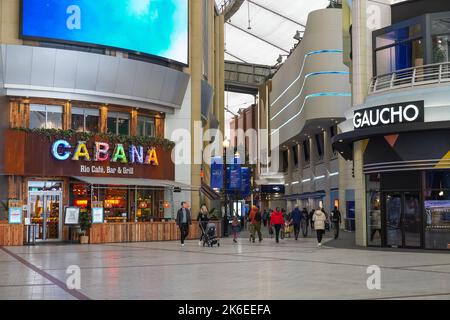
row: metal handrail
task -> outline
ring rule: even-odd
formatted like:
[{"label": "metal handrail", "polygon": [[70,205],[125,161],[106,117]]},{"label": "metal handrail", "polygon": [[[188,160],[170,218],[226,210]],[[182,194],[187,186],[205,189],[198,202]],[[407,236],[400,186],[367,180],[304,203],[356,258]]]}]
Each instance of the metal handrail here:
[{"label": "metal handrail", "polygon": [[395,71],[396,72],[380,75],[373,78],[372,79],[369,86],[369,94],[372,94],[396,89],[403,88],[413,87],[437,83],[450,82],[450,62],[443,62],[445,63],[432,64],[419,66]]}]

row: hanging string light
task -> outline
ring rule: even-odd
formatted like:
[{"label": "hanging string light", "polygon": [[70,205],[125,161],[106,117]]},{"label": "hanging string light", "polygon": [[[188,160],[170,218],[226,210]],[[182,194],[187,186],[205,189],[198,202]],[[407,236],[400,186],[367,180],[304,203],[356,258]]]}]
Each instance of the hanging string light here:
[{"label": "hanging string light", "polygon": [[250,1],[247,0],[248,8],[248,30],[251,30],[252,29],[251,24],[250,9]]}]

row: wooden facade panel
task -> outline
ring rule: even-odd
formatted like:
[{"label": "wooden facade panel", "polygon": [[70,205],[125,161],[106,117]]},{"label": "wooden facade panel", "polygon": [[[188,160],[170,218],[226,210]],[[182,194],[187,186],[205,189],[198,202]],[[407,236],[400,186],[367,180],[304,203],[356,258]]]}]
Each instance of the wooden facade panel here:
[{"label": "wooden facade panel", "polygon": [[[180,239],[180,232],[175,222],[149,222],[147,223],[121,223],[99,224],[93,225],[89,233],[91,244],[114,243],[139,242],[164,241],[172,241]],[[190,227],[188,238],[190,240],[199,239],[200,234],[200,230],[197,222],[194,222]],[[216,221],[217,233],[220,236],[220,227],[221,223]]]},{"label": "wooden facade panel", "polygon": [[26,228],[22,225],[0,224],[0,246],[22,246],[24,243],[24,228]]}]

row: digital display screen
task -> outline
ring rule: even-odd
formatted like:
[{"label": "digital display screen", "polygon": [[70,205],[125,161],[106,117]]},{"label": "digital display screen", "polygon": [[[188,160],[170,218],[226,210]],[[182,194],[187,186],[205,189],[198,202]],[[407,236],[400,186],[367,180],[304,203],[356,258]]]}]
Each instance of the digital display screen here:
[{"label": "digital display screen", "polygon": [[22,38],[57,41],[105,46],[155,56],[188,65],[188,17],[189,13],[188,0],[32,0],[22,0]]}]

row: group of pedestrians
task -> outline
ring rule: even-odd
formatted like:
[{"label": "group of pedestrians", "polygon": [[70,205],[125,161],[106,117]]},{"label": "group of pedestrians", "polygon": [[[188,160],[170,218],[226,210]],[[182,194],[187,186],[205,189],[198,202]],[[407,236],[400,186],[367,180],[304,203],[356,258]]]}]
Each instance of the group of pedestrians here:
[{"label": "group of pedestrians", "polygon": [[[274,210],[264,210],[262,213],[257,206],[252,206],[248,216],[248,222],[250,225],[250,235],[249,240],[254,243],[257,235],[259,242],[263,241],[261,229],[262,225],[268,228],[271,235],[275,234],[275,240],[278,244],[281,236],[283,239],[285,229],[292,226],[295,240],[298,240],[301,230],[304,237],[308,236],[308,229],[316,231],[318,247],[322,247],[322,242],[325,231],[330,229],[330,225],[333,224],[334,234],[334,238],[338,239],[339,235],[340,225],[342,221],[340,212],[336,206],[329,216],[322,207],[308,212],[305,207],[301,212],[297,205],[292,212],[288,213],[283,209],[277,208]],[[189,232],[189,227],[192,223],[192,219],[188,202],[182,202],[181,207],[177,213],[176,222],[180,229],[181,239],[181,244],[184,248],[184,244]],[[198,221],[201,227],[202,232],[199,241],[200,246],[205,237],[204,232],[209,221],[209,212],[205,204],[203,204],[198,215]],[[239,237],[241,224],[237,216],[234,216],[231,224],[233,237],[233,242],[236,243]]]},{"label": "group of pedestrians", "polygon": [[[269,228],[269,234],[275,234],[275,240],[278,244],[280,239],[284,237],[283,231],[292,226],[295,240],[298,240],[301,230],[304,237],[307,237],[309,228],[316,231],[318,247],[322,246],[323,236],[326,230],[330,230],[330,225],[333,224],[334,238],[338,239],[339,235],[340,225],[342,221],[341,214],[336,206],[329,216],[323,208],[314,210],[310,210],[309,214],[305,207],[301,212],[297,205],[291,213],[277,207],[275,210],[264,211],[262,214],[262,218],[263,224]],[[260,225],[256,219],[252,219],[252,226],[254,225],[253,230],[258,230],[259,240],[262,241],[260,230]],[[255,232],[252,230],[250,240],[255,242]],[[255,206],[252,210],[251,216],[255,215],[254,211],[258,210]]]}]

